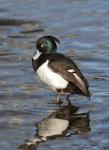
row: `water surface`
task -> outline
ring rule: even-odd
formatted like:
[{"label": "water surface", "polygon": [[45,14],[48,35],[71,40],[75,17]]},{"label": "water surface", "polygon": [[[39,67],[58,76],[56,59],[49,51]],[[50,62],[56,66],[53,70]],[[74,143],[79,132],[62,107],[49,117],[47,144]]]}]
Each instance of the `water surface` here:
[{"label": "water surface", "polygon": [[[79,110],[78,114],[86,114],[85,117],[89,114],[88,119],[88,131],[86,125],[84,132],[75,132],[75,125],[74,123],[72,129],[74,132],[69,132],[70,130],[66,130],[65,134],[59,134],[52,138],[47,138],[45,142],[39,142],[37,149],[40,150],[50,150],[48,149],[59,150],[65,149],[72,150],[82,149],[87,150],[109,150],[109,141],[108,143],[109,135],[109,108],[108,110],[109,102],[109,18],[109,0],[104,1],[100,0],[91,1],[87,0],[61,0],[57,1],[51,0],[42,0],[38,1],[34,0],[24,0],[20,1],[14,0],[1,0],[0,3],[0,73],[0,138],[0,149],[5,150],[9,150],[11,149],[16,150],[21,144],[25,143],[24,140],[34,138],[34,135],[39,133],[39,127],[35,126],[36,122],[40,125],[43,119],[47,119],[51,116],[57,120],[63,118],[58,118],[54,115],[57,111],[57,106],[51,102],[55,100],[57,95],[52,91],[36,77],[32,67],[31,60],[33,54],[35,50],[35,42],[40,36],[48,34],[54,35],[60,39],[61,43],[58,48],[60,52],[64,53],[70,56],[78,65],[87,78],[89,82],[92,95],[90,103],[86,98],[78,96],[72,96],[71,98],[73,105]],[[70,119],[76,115],[72,113],[68,115]],[[64,97],[63,98],[65,108],[66,108],[67,104]],[[71,121],[67,118],[67,124]],[[82,125],[81,121],[76,125]],[[68,113],[69,109],[65,109]]]}]

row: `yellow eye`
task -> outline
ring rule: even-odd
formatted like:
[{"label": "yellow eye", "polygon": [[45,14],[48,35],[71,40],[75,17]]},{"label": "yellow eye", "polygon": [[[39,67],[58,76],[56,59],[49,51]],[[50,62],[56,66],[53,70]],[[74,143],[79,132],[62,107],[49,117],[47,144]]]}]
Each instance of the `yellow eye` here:
[{"label": "yellow eye", "polygon": [[41,48],[45,47],[43,46],[45,45],[41,44]]}]

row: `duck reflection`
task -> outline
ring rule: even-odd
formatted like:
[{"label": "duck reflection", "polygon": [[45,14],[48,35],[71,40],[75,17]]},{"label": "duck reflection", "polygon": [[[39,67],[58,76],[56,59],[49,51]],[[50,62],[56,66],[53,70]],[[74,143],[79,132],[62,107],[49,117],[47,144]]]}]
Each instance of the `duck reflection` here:
[{"label": "duck reflection", "polygon": [[90,125],[89,112],[80,113],[79,110],[79,108],[72,105],[67,105],[69,106],[65,106],[59,107],[61,108],[57,110],[47,117],[41,121],[36,123],[37,131],[35,132],[37,132],[34,138],[26,141],[27,142],[19,147],[19,148],[24,149],[32,150],[36,150],[38,144],[42,142],[47,141],[47,139],[51,139],[55,138],[59,136],[69,136],[73,134],[81,134],[87,132],[88,132],[92,129],[90,129]]}]

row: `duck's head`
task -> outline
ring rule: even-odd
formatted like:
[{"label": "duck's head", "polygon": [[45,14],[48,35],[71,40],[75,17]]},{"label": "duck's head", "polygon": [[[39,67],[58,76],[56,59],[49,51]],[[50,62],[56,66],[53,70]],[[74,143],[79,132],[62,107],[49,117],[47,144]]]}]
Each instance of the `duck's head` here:
[{"label": "duck's head", "polygon": [[57,48],[57,43],[61,43],[60,42],[56,37],[52,36],[48,35],[50,36],[44,36],[38,39],[36,44],[36,48],[38,49],[40,53],[44,53],[49,54],[47,53],[52,53],[56,52]]},{"label": "duck's head", "polygon": [[42,54],[46,54],[55,53],[57,49],[57,43],[61,43],[60,42],[56,37],[48,35],[49,36],[44,36],[39,38],[36,43],[36,47],[37,49],[32,58],[33,60],[37,60],[40,55]]}]

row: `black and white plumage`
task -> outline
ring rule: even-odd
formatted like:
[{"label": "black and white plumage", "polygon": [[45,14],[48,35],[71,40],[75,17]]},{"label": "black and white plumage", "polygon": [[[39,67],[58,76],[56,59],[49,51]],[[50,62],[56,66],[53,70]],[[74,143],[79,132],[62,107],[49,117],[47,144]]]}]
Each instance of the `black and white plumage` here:
[{"label": "black and white plumage", "polygon": [[52,36],[44,36],[39,39],[36,44],[37,49],[32,59],[32,64],[35,72],[37,73],[41,80],[47,84],[53,89],[59,93],[57,100],[58,103],[59,101],[60,94],[78,94],[90,97],[89,87],[88,83],[86,79],[77,66],[71,59],[60,53],[58,53],[56,52],[57,48],[56,42],[60,43],[58,42],[60,41],[56,38]]}]

